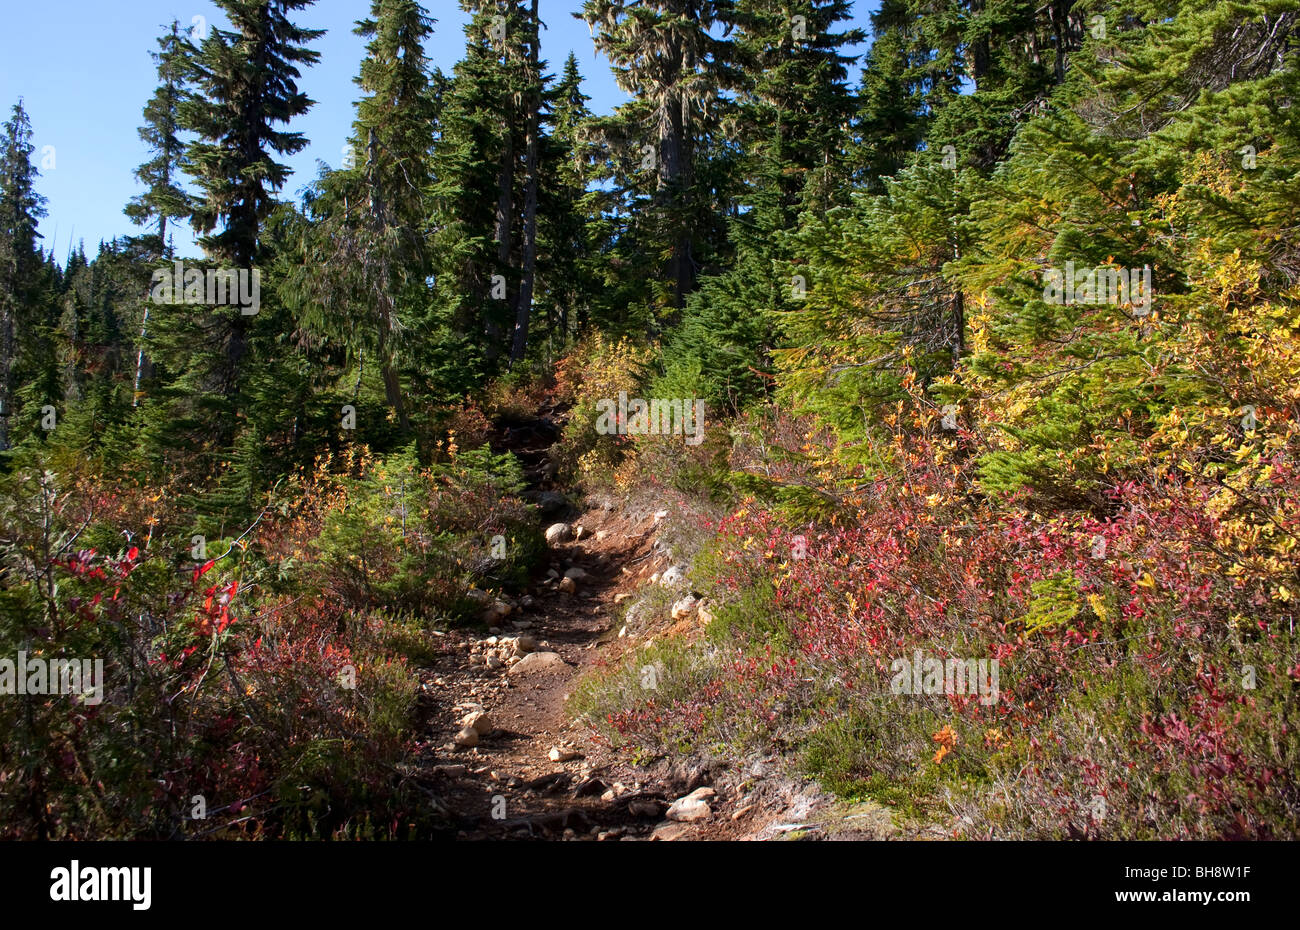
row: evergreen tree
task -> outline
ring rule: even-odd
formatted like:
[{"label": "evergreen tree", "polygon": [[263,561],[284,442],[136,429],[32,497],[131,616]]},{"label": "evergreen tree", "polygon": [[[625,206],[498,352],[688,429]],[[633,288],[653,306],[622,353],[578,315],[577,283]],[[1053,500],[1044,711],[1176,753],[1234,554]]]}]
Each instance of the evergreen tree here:
[{"label": "evergreen tree", "polygon": [[548,334],[553,344],[564,345],[573,330],[586,327],[596,298],[595,273],[603,258],[599,253],[602,244],[599,226],[592,217],[598,212],[603,192],[587,190],[592,176],[592,157],[585,135],[586,123],[591,117],[576,56],[570,53],[560,78],[548,95],[548,133],[542,137],[538,272],[541,283],[539,300],[545,311]]},{"label": "evergreen tree", "polygon": [[540,20],[538,14],[538,0],[531,0],[525,38],[529,49],[527,56],[527,83],[529,91],[527,105],[527,134],[525,147],[523,216],[522,221],[522,255],[520,261],[520,284],[515,303],[515,322],[510,357],[511,366],[522,360],[526,351],[536,282],[537,244],[537,217],[541,164],[542,111],[545,91],[541,69],[540,46]]},{"label": "evergreen tree", "polygon": [[156,65],[159,85],[143,111],[145,122],[137,131],[152,157],[135,170],[135,177],[147,189],[131,199],[124,211],[136,225],[142,226],[157,222],[157,251],[160,256],[167,255],[166,234],[169,221],[184,219],[190,215],[189,197],[181,186],[181,175],[186,170],[185,147],[180,138],[179,111],[186,92],[190,63],[195,51],[180,31],[179,21],[173,21],[169,29],[157,41],[159,51],[150,53]]},{"label": "evergreen tree", "polygon": [[910,71],[924,91],[928,150],[942,154],[949,145],[958,162],[987,174],[1004,155],[1017,128],[1064,78],[1070,54],[1079,48],[1085,36],[1083,6],[1076,0],[1054,0],[1043,5],[1035,0],[949,0],[937,6],[927,0],[909,0]]},{"label": "evergreen tree", "polygon": [[883,193],[883,178],[892,176],[908,164],[922,144],[925,124],[924,95],[911,57],[913,53],[909,36],[910,17],[906,0],[883,0],[880,8],[871,14],[873,42],[865,57],[853,127],[854,143],[849,152],[855,183],[873,193]]},{"label": "evergreen tree", "polygon": [[[145,124],[137,131],[153,157],[136,169],[135,177],[147,190],[130,200],[124,211],[139,226],[157,221],[156,254],[164,260],[172,254],[167,241],[168,221],[187,218],[191,211],[189,196],[181,186],[181,176],[186,168],[185,147],[180,139],[179,110],[185,95],[191,60],[195,51],[181,33],[178,21],[173,21],[168,31],[157,40],[160,51],[151,53],[156,65],[160,85],[144,108]],[[150,302],[145,299],[141,315],[139,344],[137,350],[133,405],[138,402],[141,382],[148,366],[144,345],[148,332]]]},{"label": "evergreen tree", "polygon": [[708,244],[700,234],[702,218],[712,215],[707,173],[701,156],[708,150],[708,138],[720,120],[721,92],[739,84],[729,42],[712,34],[715,26],[731,23],[733,0],[586,0],[581,15],[592,30],[596,46],[610,60],[620,87],[635,97],[634,102],[619,108],[613,121],[600,122],[609,144],[624,148],[618,155],[639,165],[640,182],[653,185],[638,249],[666,257],[666,286],[659,289],[658,302],[669,311],[680,309],[695,286],[699,266],[708,258]]},{"label": "evergreen tree", "polygon": [[416,0],[372,0],[371,18],[358,22],[356,33],[370,39],[356,82],[365,93],[358,104],[351,149],[365,154],[356,166],[325,175],[312,202],[312,225],[305,231],[303,255],[288,289],[298,292],[299,323],[317,334],[338,339],[359,357],[370,351],[380,364],[386,400],[404,432],[410,425],[399,373],[399,350],[405,327],[402,317],[406,302],[423,297],[429,262],[424,239],[425,195],[430,179],[428,151],[434,116],[423,44],[434,25]]},{"label": "evergreen tree", "polygon": [[[466,27],[466,56],[457,64],[443,106],[441,129],[434,153],[434,219],[439,299],[452,330],[469,336],[477,330],[469,372],[493,371],[503,353],[509,357],[513,343],[505,335],[518,320],[530,130],[534,112],[542,100],[540,65],[531,65],[530,37],[536,34],[536,24],[521,0],[464,0],[464,7],[474,14]],[[458,364],[465,371],[463,352]]]},{"label": "evergreen tree", "polygon": [[783,234],[795,228],[801,208],[822,213],[842,197],[847,169],[841,156],[855,102],[847,84],[847,67],[854,59],[841,50],[863,39],[858,30],[836,31],[837,24],[849,18],[849,5],[841,0],[812,0],[791,6],[771,0],[738,0],[734,16],[741,30],[736,40],[737,59],[747,76],[737,109],[735,136],[743,153],[738,157],[739,209],[727,227],[736,252],[732,266],[725,273],[703,279],[700,290],[689,298],[683,324],[672,336],[665,354],[671,377],[681,376],[709,400],[737,406],[760,395],[765,387],[763,376],[774,339],[773,312],[794,308],[806,284],[791,273]]},{"label": "evergreen tree", "polygon": [[47,322],[41,308],[43,261],[37,242],[41,237],[37,229],[39,219],[45,215],[45,198],[35,191],[35,182],[39,174],[31,159],[34,150],[30,120],[20,99],[14,106],[0,136],[0,452],[11,448],[11,424],[15,411],[15,388],[22,369],[44,368],[35,356],[44,342],[42,328]]},{"label": "evergreen tree", "polygon": [[[291,171],[272,157],[296,154],[308,143],[302,134],[275,128],[306,112],[314,103],[296,88],[301,66],[316,63],[319,54],[304,46],[324,32],[297,27],[287,16],[311,5],[315,0],[216,0],[231,22],[231,30],[213,28],[193,63],[196,92],[185,99],[180,111],[182,127],[197,135],[186,150],[187,168],[199,190],[193,203],[192,223],[210,259],[234,268],[251,270],[261,256],[260,231],[274,204],[274,194],[282,187]],[[210,336],[218,345],[222,359],[214,386],[227,397],[237,393],[241,365],[248,348],[249,317],[233,309],[214,310],[220,330]]]},{"label": "evergreen tree", "polygon": [[[864,40],[861,30],[836,31],[836,25],[850,19],[849,0],[803,0],[793,4],[780,0],[736,0],[735,19],[739,27],[735,51],[745,73],[736,137],[744,153],[746,187],[751,191],[773,181],[779,188],[779,206],[792,211],[807,194],[806,206],[825,211],[839,195],[846,128],[856,104],[847,86],[847,69],[857,58],[842,51]],[[740,195],[742,203],[754,205],[761,194]],[[790,212],[781,224],[789,229],[795,216]]]}]

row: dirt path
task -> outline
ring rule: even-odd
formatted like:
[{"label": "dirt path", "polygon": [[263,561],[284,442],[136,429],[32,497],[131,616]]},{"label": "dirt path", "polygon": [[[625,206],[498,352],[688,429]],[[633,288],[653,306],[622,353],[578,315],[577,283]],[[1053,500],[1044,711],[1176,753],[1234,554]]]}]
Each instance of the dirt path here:
[{"label": "dirt path", "polygon": [[[496,635],[454,630],[444,637],[445,648],[435,666],[420,671],[424,725],[433,752],[437,791],[467,838],[514,837],[595,836],[641,826],[638,817],[628,815],[628,803],[643,793],[634,788],[616,792],[610,766],[597,761],[600,752],[583,728],[574,728],[566,719],[563,706],[580,673],[621,650],[613,626],[614,598],[624,577],[619,569],[649,545],[644,538],[609,531],[598,544],[589,521],[599,514],[584,514],[572,522],[584,528],[583,538],[553,550],[552,571],[558,574],[576,567],[587,574],[574,593],[562,592],[555,580],[540,582]],[[532,657],[514,666],[487,667],[482,657],[500,643],[500,637],[522,635],[533,638]],[[465,715],[483,709],[491,722],[475,747],[455,748],[453,744]],[[552,749],[564,750],[560,760],[552,759]]]},{"label": "dirt path", "polygon": [[[564,704],[581,676],[599,665],[616,662],[640,643],[618,636],[618,603],[668,564],[654,546],[662,513],[633,514],[601,509],[560,511],[547,475],[546,448],[559,431],[553,412],[545,411],[535,421],[505,425],[494,445],[514,451],[524,463],[535,495],[545,494],[546,523],[565,521],[575,530],[569,539],[550,548],[551,559],[512,612],[489,631],[462,629],[444,633],[437,661],[419,671],[421,733],[413,763],[461,839],[772,839],[808,830],[808,817],[828,806],[814,786],[777,776],[759,759],[745,771],[726,770],[714,762],[664,759],[643,768],[599,742],[591,728],[569,721]],[[693,792],[703,796],[708,812],[698,819],[683,822],[669,804]],[[456,745],[468,714],[486,713],[474,746]],[[873,837],[888,833],[887,823],[871,812],[854,814]],[[520,636],[529,648],[523,661],[502,658],[520,652],[509,643]],[[573,568],[581,574],[571,587],[561,579]]]}]

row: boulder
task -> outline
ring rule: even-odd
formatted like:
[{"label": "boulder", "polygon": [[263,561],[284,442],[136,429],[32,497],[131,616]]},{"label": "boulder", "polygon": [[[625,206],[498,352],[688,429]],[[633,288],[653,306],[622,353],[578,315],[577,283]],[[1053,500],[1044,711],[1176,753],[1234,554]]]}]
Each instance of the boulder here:
[{"label": "boulder", "polygon": [[717,795],[712,787],[702,787],[675,801],[670,805],[665,815],[669,820],[686,823],[695,822],[707,819],[712,815],[712,810],[707,800]]},{"label": "boulder", "polygon": [[565,668],[566,664],[561,656],[554,652],[534,652],[526,656],[509,670],[511,675],[524,675],[538,673],[553,672]]},{"label": "boulder", "polygon": [[548,545],[555,546],[567,541],[571,534],[571,527],[566,523],[555,523],[548,527],[545,532],[545,538]]},{"label": "boulder", "polygon": [[534,651],[537,647],[537,638],[531,634],[522,633],[514,638],[513,646],[516,653],[521,655]]},{"label": "boulder", "polygon": [[563,493],[552,491],[544,491],[539,495],[538,502],[539,508],[543,514],[557,514],[562,512],[568,508],[569,504],[568,500]]}]

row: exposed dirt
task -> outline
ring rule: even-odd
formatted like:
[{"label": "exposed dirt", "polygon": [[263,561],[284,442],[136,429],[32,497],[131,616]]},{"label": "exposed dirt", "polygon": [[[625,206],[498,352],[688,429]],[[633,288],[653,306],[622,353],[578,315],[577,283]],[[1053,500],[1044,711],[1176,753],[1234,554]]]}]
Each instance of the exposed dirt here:
[{"label": "exposed dirt", "polygon": [[[572,593],[561,590],[559,578],[539,577],[511,615],[500,621],[498,636],[530,635],[536,638],[532,654],[554,652],[564,661],[552,668],[521,673],[504,664],[490,669],[483,661],[484,651],[498,646],[492,631],[452,630],[442,637],[443,649],[433,666],[420,669],[422,735],[413,762],[463,839],[655,839],[884,838],[900,834],[883,808],[837,804],[809,784],[783,773],[778,759],[754,759],[741,768],[693,760],[663,760],[643,768],[602,742],[592,729],[568,720],[564,705],[580,675],[602,664],[611,664],[642,643],[617,634],[618,604],[668,564],[653,545],[663,517],[597,508],[559,512],[547,469],[546,448],[559,432],[553,411],[545,411],[535,420],[502,426],[495,446],[513,450],[525,464],[535,496],[549,491],[547,523],[565,521],[582,534],[552,548],[549,569],[559,576],[575,566],[587,573]],[[712,788],[709,817],[695,822],[675,822],[664,817],[670,802],[700,788]],[[466,713],[482,708],[492,727],[469,749],[454,745]],[[699,636],[698,620],[671,622],[665,617],[653,635]],[[557,747],[567,755],[555,762],[550,755]]]}]

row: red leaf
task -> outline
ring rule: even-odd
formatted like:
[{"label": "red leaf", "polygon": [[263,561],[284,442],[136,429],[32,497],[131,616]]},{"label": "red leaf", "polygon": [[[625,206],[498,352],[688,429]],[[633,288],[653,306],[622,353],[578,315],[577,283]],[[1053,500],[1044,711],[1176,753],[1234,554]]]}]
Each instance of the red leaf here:
[{"label": "red leaf", "polygon": [[215,565],[215,559],[210,559],[202,566],[196,569],[193,576],[193,580],[196,581],[204,574],[208,571]]}]

